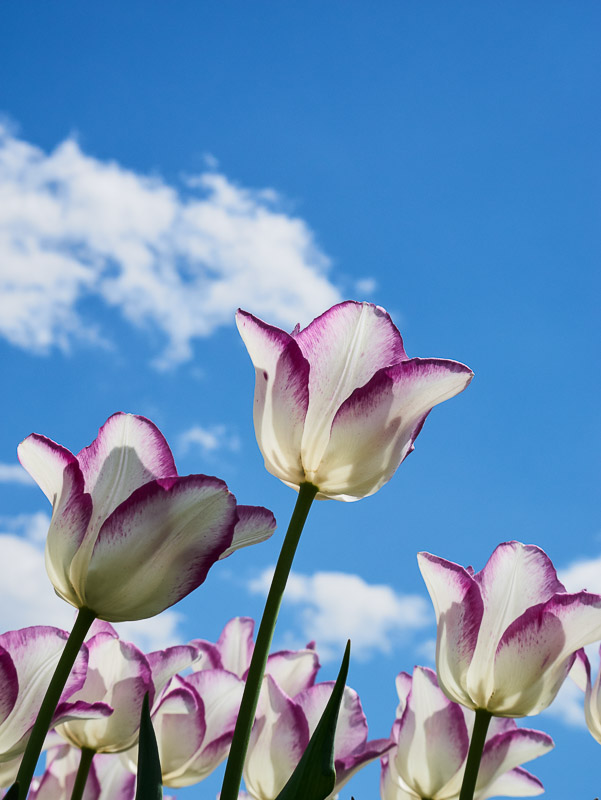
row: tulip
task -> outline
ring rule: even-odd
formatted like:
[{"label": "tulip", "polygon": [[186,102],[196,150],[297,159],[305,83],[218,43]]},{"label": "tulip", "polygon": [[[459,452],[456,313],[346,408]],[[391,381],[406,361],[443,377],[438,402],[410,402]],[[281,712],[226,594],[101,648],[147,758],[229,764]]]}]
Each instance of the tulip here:
[{"label": "tulip", "polygon": [[[324,710],[333,688],[333,682],[316,684],[302,691],[293,698],[288,696],[278,685],[272,676],[265,675],[266,700],[253,728],[243,773],[246,788],[251,800],[274,800],[288,780],[303,754]],[[350,687],[345,687],[336,729],[334,748],[336,779],[335,787],[330,797],[334,797],[360,768],[379,757],[394,745],[390,739],[367,741],[367,725],[358,695]]]},{"label": "tulip", "polygon": [[485,567],[478,573],[427,553],[418,554],[419,565],[435,609],[437,620],[437,650],[436,659],[439,684],[449,698],[469,708],[504,717],[518,717],[537,714],[551,703],[571,668],[579,648],[601,638],[601,596],[586,592],[566,593],[549,558],[537,546],[508,542],[497,546]]},{"label": "tulip", "polygon": [[[234,674],[222,669],[205,669],[184,677],[176,676],[170,681],[150,712],[157,743],[162,772],[163,785],[175,788],[189,786],[206,778],[224,759],[228,753],[243,690],[243,682]],[[130,769],[135,770],[137,763],[137,749],[126,751],[122,756]]]},{"label": "tulip", "polygon": [[594,682],[592,682],[591,667],[589,660],[583,649],[577,653],[577,657],[569,675],[585,694],[584,705],[585,718],[588,729],[597,742],[601,743],[601,667],[598,672]]},{"label": "tulip", "polygon": [[[382,758],[381,800],[458,800],[468,752],[470,735],[474,722],[474,713],[449,700],[438,686],[435,673],[428,668],[416,667],[412,677],[406,673],[400,673],[396,682],[399,699],[396,719],[391,733],[396,746]],[[523,797],[542,794],[543,788],[539,780],[518,765],[550,751],[553,746],[551,738],[538,730],[519,729],[512,719],[495,718],[490,725],[479,771],[474,800],[483,800],[498,795]]]},{"label": "tulip", "polygon": [[[196,671],[208,669],[224,669],[236,675],[242,680],[246,679],[254,648],[253,634],[255,621],[246,617],[237,617],[229,621],[225,626],[216,644],[203,640],[193,640],[190,644],[196,648],[199,654],[191,668]],[[272,653],[268,656],[265,672],[276,680],[280,688],[290,696],[294,696],[313,685],[320,666],[319,659],[312,642],[307,648],[295,651],[285,650]],[[259,700],[260,707],[264,691]]]},{"label": "tulip", "polygon": [[77,455],[43,436],[32,434],[18,448],[19,459],[54,506],[46,547],[46,567],[57,594],[77,608],[90,610],[95,616],[108,621],[135,620],[150,617],[179,601],[204,581],[211,565],[240,547],[269,538],[276,525],[272,513],[263,508],[239,506],[223,481],[203,475],[178,476],[172,455],[163,435],[148,419],[117,412],[101,427],[97,439]]},{"label": "tulip", "polygon": [[[99,754],[94,756],[81,800],[134,800],[136,776],[125,767],[117,756]],[[48,752],[46,770],[30,794],[30,800],[70,800],[74,786],[81,754],[79,750],[66,744],[53,746]]]},{"label": "tulip", "polygon": [[[36,626],[0,634],[0,786],[8,786],[13,782],[43,698],[68,636],[66,632],[52,627]],[[52,718],[52,723],[56,724],[70,719],[106,717],[112,710],[106,703],[97,702],[90,703],[74,697],[85,681],[88,659],[88,651],[84,645],[75,663]]]},{"label": "tulip", "polygon": [[145,655],[134,645],[120,640],[115,630],[107,623],[95,623],[92,636],[86,642],[89,653],[88,673],[85,682],[72,698],[86,701],[101,700],[114,709],[110,717],[100,720],[78,720],[58,725],[57,732],[75,748],[86,749],[99,753],[117,753],[128,749],[137,743],[143,699],[148,692],[151,704],[175,673],[190,666],[197,655],[197,650],[190,646],[179,646]]},{"label": "tulip", "polygon": [[372,304],[348,301],[332,307],[302,330],[298,326],[291,334],[272,326],[241,310],[237,313],[237,324],[256,371],[254,410],[255,433],[268,471],[296,490],[303,483],[313,484],[320,490],[316,497],[352,501],[374,494],[388,480],[411,450],[427,415],[434,406],[464,390],[473,377],[472,370],[458,362],[434,358],[407,358],[399,332],[384,309]]}]

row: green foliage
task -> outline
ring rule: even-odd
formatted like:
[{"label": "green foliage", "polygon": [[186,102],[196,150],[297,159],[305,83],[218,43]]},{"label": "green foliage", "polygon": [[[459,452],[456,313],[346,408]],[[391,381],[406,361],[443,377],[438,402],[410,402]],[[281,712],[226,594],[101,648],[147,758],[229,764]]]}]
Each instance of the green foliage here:
[{"label": "green foliage", "polygon": [[276,800],[324,800],[334,791],[336,776],[334,762],[334,739],[339,711],[348,672],[350,656],[350,640],[346,647],[340,670],[333,691],[320,720],[298,765]]},{"label": "green foliage", "polygon": [[162,800],[162,775],[158,749],[150,715],[148,693],[146,693],[143,703],[141,717],[138,753],[138,761],[137,780],[135,800]]}]

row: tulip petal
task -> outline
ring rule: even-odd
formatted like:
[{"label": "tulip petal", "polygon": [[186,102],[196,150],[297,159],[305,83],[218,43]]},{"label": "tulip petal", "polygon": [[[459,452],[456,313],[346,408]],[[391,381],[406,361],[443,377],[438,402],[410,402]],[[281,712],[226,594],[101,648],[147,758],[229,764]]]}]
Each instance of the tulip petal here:
[{"label": "tulip petal", "polygon": [[271,654],[267,659],[266,673],[272,676],[280,688],[290,697],[295,697],[301,692],[313,686],[320,666],[319,658],[314,650],[307,649],[295,651],[282,651]]},{"label": "tulip petal", "polygon": [[236,518],[235,500],[220,479],[199,475],[191,476],[152,482],[142,487],[116,509],[101,528],[92,555],[87,576],[82,576],[87,607],[93,609],[98,616],[113,622],[140,619],[154,615],[175,603],[203,582],[211,566],[231,544]]},{"label": "tulip petal", "polygon": [[255,623],[253,619],[248,617],[236,617],[227,622],[219,638],[217,644],[221,659],[221,666],[227,670],[242,678],[248,669],[254,647],[253,636]]},{"label": "tulip petal", "polygon": [[478,774],[476,794],[480,788],[482,791],[505,773],[524,763],[541,756],[553,749],[554,744],[550,736],[540,731],[521,728],[512,730],[487,739],[482,756]]},{"label": "tulip petal", "polygon": [[205,735],[205,725],[204,704],[196,691],[185,680],[177,678],[170,686],[152,715],[160,755],[164,784],[171,786],[188,785],[178,781],[178,777],[183,774],[188,763],[201,748]]},{"label": "tulip petal", "polygon": [[105,519],[138,488],[157,478],[167,478],[178,476],[170,449],[163,435],[151,421],[143,417],[119,412],[112,415],[100,429],[97,437],[92,444],[80,451],[77,457],[85,480],[86,489],[93,497],[94,513],[90,525],[95,534]]},{"label": "tulip petal", "polygon": [[309,741],[309,730],[306,718],[299,705],[284,694],[270,676],[265,676],[266,702],[264,708],[265,714],[257,719],[252,730],[243,773],[245,783],[248,791],[255,800],[271,800],[276,797],[286,783],[300,759]]},{"label": "tulip petal", "polygon": [[412,682],[412,678],[407,672],[400,672],[395,680],[395,685],[399,699],[399,703],[396,710],[396,719],[400,719],[406,706],[408,697],[411,690]]},{"label": "tulip petal", "polygon": [[78,588],[71,580],[71,564],[79,558],[84,550],[88,552],[93,543],[88,537],[87,548],[86,543],[89,522],[93,512],[91,496],[83,491],[83,477],[76,461],[66,467],[63,473],[63,487],[55,505],[46,541],[45,556],[46,570],[57,594],[76,607],[81,608],[84,604]]},{"label": "tulip petal", "polygon": [[540,780],[524,769],[519,767],[500,776],[491,784],[486,786],[484,791],[474,793],[474,800],[484,800],[495,797],[524,797],[540,795],[544,792],[544,788]]},{"label": "tulip petal", "polygon": [[272,535],[276,527],[276,521],[272,512],[264,507],[237,505],[238,516],[231,545],[220,555],[220,559],[226,558],[238,549],[264,541]]},{"label": "tulip petal", "polygon": [[479,587],[468,571],[458,565],[427,553],[418,553],[418,564],[433,603],[437,620],[437,653],[436,658],[439,683],[447,695],[468,708],[475,707],[465,688],[466,678],[477,642],[480,624],[483,616],[484,607]]},{"label": "tulip petal", "polygon": [[495,713],[513,716],[529,715],[539,713],[551,703],[570,670],[575,659],[575,651],[581,647],[601,638],[601,597],[585,592],[575,594],[558,594],[546,603],[529,609],[506,630],[498,646],[494,664],[494,697],[489,703],[488,708]]},{"label": "tulip petal", "polygon": [[244,687],[244,682],[235,675],[225,670],[205,670],[186,676],[186,683],[194,688],[202,699],[204,704],[206,725],[205,744],[222,737],[224,733],[232,733],[238,713]]},{"label": "tulip petal", "polygon": [[0,726],[4,723],[14,707],[17,700],[19,689],[19,683],[16,669],[9,652],[4,647],[0,647]]},{"label": "tulip petal", "polygon": [[381,800],[422,800],[417,794],[409,789],[396,771],[392,754],[386,754],[382,759],[382,767],[380,783],[380,792]]},{"label": "tulip petal", "polygon": [[76,720],[60,726],[57,731],[73,745],[80,748],[85,747],[100,752],[113,753],[123,751],[135,744],[138,737],[140,717],[144,695],[152,689],[150,666],[144,654],[133,644],[116,639],[109,633],[99,633],[87,642],[89,653],[88,670],[85,683],[81,690],[75,695],[75,699],[90,701],[101,698],[115,710],[108,719],[94,720]]},{"label": "tulip petal", "polygon": [[[334,748],[335,759],[337,760],[362,749],[366,743],[368,730],[365,716],[357,693],[346,685],[343,694],[336,729]],[[309,732],[311,736],[321,717],[334,688],[334,682],[328,681],[314,685],[296,696],[295,700],[302,709],[309,726]]]},{"label": "tulip petal", "polygon": [[161,650],[152,652],[146,655],[146,658],[150,667],[152,675],[152,682],[154,686],[154,699],[156,700],[167,683],[175,674],[184,670],[191,666],[198,654],[198,650],[194,646],[188,645],[178,645]]},{"label": "tulip petal", "polygon": [[53,506],[61,492],[63,483],[63,472],[68,465],[77,461],[76,457],[66,448],[39,434],[32,434],[20,443],[17,449],[18,458],[22,465],[36,482]]},{"label": "tulip petal", "polygon": [[456,395],[465,389],[474,375],[468,367],[457,362],[438,359],[419,359],[415,358],[377,372],[366,385],[356,389],[337,411],[332,424],[327,449],[314,474],[307,472],[308,479],[319,486],[321,495],[343,500],[356,500],[374,493],[391,478],[399,465],[413,448],[413,444],[422,427],[428,413],[434,406]]},{"label": "tulip petal", "polygon": [[99,800],[131,800],[134,795],[136,776],[124,766],[123,762],[112,754],[105,755],[100,753],[94,756],[93,764],[97,778],[101,787],[101,792]]},{"label": "tulip petal", "polygon": [[401,718],[398,734],[398,748],[394,757],[396,769],[405,782],[421,797],[433,797],[444,794],[443,790],[460,770],[467,756],[469,745],[469,739],[461,708],[447,698],[438,686],[435,674],[432,670],[416,667],[413,673],[412,686],[404,713]]},{"label": "tulip petal", "polygon": [[[68,635],[65,631],[46,626],[36,626],[0,634],[0,646],[9,652],[16,671],[19,689],[15,704],[0,731],[0,752],[9,759],[23,751],[25,742],[38,714],[41,703],[54,671],[65,645]],[[61,697],[62,701],[68,698],[83,685],[85,679],[88,655],[87,649],[84,645],[78,656]]]},{"label": "tulip petal", "polygon": [[[524,545],[515,541],[501,544],[496,548],[484,568],[474,576],[481,589],[485,609],[480,627],[478,642],[474,656],[474,670],[481,674],[481,663],[492,663],[498,644],[507,628],[530,607],[545,602],[556,593],[565,591],[563,585],[558,581],[555,569],[547,555],[538,547],[531,545]],[[483,692],[490,692],[492,687],[487,687]]]},{"label": "tulip petal", "polygon": [[299,485],[305,478],[300,456],[303,428],[309,402],[309,364],[294,339],[282,330],[266,324],[252,315],[239,309],[236,318],[237,326],[255,368],[254,424],[257,441],[265,460],[266,469],[289,485]]},{"label": "tulip petal", "polygon": [[317,471],[328,443],[332,422],[339,408],[357,388],[365,385],[378,370],[399,363],[407,358],[400,335],[386,311],[372,304],[349,301],[334,306],[317,318],[306,328],[294,337],[310,366],[309,381],[310,400],[306,418],[303,440],[303,465],[310,480],[313,473]]}]

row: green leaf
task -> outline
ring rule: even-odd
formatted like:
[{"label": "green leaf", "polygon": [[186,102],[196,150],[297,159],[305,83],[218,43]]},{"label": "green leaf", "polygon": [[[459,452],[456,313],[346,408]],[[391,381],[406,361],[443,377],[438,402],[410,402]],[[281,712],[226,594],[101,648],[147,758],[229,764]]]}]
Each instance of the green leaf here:
[{"label": "green leaf", "polygon": [[303,755],[292,775],[275,800],[324,800],[334,791],[336,776],[334,762],[334,739],[339,711],[348,672],[350,656],[350,641],[348,641],[337,680],[327,705]]},{"label": "green leaf", "polygon": [[6,793],[4,796],[4,800],[18,800],[19,794],[19,783],[15,782]]},{"label": "green leaf", "polygon": [[146,693],[143,703],[141,716],[138,752],[138,759],[137,782],[135,800],[162,800],[162,775],[157,743],[150,715],[148,692]]}]

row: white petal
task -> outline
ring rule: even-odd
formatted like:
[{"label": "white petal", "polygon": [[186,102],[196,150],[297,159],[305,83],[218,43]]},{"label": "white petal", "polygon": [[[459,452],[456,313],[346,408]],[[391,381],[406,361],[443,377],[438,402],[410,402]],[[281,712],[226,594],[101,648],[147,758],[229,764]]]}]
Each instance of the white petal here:
[{"label": "white petal", "polygon": [[344,302],[329,309],[295,337],[310,365],[309,384],[309,402],[302,445],[303,463],[308,478],[317,471],[328,443],[332,422],[340,406],[358,388],[365,385],[377,371],[406,359],[401,337],[389,316],[383,309],[368,303]]},{"label": "white petal", "polygon": [[305,479],[300,457],[304,423],[309,400],[309,365],[295,340],[282,330],[269,326],[246,312],[238,311],[236,318],[237,326],[255,368],[254,424],[257,441],[265,460],[265,466],[272,474],[289,484],[298,486]]}]

